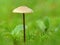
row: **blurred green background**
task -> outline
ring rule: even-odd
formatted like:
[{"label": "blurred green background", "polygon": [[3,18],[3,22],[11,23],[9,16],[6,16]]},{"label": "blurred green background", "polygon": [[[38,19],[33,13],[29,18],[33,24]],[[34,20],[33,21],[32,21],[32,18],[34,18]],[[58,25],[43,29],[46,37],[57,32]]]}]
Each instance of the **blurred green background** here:
[{"label": "blurred green background", "polygon": [[[16,14],[12,13],[12,10],[18,7],[24,5],[22,6],[27,6],[33,9],[34,13],[30,14],[26,14],[26,27],[27,25],[26,34],[26,45],[60,45],[60,0],[0,0],[0,45],[23,45],[24,41],[23,43],[23,32],[21,24],[22,26],[22,14]],[[49,20],[45,22],[48,26],[45,25],[46,29],[48,27],[49,28],[47,32],[43,31],[45,30],[43,23],[41,23],[41,21],[44,22],[46,17],[50,18],[49,19]],[[14,34],[11,34],[12,33]]]}]

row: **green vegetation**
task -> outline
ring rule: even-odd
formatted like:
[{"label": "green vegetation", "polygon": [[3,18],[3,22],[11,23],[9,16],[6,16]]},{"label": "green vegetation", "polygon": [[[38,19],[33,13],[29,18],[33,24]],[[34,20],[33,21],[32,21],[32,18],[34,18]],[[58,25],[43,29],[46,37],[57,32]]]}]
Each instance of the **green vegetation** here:
[{"label": "green vegetation", "polygon": [[23,40],[23,36],[22,21],[22,14],[16,14],[12,13],[12,10],[17,7],[20,6],[24,5],[29,7],[33,9],[34,11],[34,13],[30,14],[26,14],[26,45],[60,45],[60,0],[0,0],[0,45],[23,45],[24,44]]}]

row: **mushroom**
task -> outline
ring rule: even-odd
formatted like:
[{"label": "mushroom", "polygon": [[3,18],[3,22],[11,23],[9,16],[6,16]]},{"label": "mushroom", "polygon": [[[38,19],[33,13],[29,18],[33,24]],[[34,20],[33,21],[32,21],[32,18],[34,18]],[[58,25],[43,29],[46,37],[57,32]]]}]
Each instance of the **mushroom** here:
[{"label": "mushroom", "polygon": [[33,11],[33,10],[25,6],[21,6],[13,10],[13,13],[32,13]]},{"label": "mushroom", "polygon": [[26,37],[25,34],[26,36],[25,31],[25,13],[33,13],[33,10],[29,8],[26,6],[19,6],[21,7],[17,7],[17,8],[13,10],[13,13],[22,13],[23,15],[23,24],[24,36],[24,43],[26,41]]}]

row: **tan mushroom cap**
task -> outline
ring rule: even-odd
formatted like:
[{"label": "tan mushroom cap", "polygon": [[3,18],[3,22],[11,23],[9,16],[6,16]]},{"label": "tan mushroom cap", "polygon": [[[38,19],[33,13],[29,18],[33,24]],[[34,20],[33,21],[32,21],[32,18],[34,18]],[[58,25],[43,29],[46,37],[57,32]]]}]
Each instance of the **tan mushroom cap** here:
[{"label": "tan mushroom cap", "polygon": [[25,6],[21,6],[13,10],[13,13],[32,13],[34,11],[32,9]]}]

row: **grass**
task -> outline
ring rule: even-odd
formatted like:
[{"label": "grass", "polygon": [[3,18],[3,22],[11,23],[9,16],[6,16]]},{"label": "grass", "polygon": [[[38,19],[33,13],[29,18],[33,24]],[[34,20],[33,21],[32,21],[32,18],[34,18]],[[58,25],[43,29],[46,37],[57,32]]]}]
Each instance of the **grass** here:
[{"label": "grass", "polygon": [[[19,32],[19,29],[20,31],[17,36],[15,34],[17,33],[15,32],[16,33],[12,36],[11,33],[13,31],[15,31],[13,30],[17,27],[15,26],[22,25],[22,14],[16,14],[12,13],[12,10],[17,7],[23,5],[25,5],[33,9],[34,11],[34,13],[30,14],[26,14],[26,27],[27,25],[26,34],[26,45],[60,45],[60,27],[59,29],[60,25],[59,27],[60,23],[60,0],[0,0],[0,45],[14,45],[15,43],[16,40],[16,44],[17,45],[23,45],[23,30],[21,30],[21,28],[17,28]],[[41,24],[39,21],[37,25],[36,21],[40,20],[38,21],[42,20],[44,23],[44,19],[47,17],[50,19],[49,22],[50,20],[49,25],[50,25],[48,31],[46,33],[42,31],[43,30],[39,27]],[[43,26],[40,27],[45,28]],[[15,40],[13,39],[17,39]]]}]

